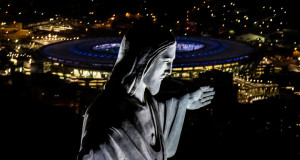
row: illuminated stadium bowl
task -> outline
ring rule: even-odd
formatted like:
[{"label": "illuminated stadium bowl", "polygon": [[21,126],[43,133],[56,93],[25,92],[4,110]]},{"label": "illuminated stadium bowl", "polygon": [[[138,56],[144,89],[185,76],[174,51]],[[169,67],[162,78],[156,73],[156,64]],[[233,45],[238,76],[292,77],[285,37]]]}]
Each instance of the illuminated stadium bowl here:
[{"label": "illuminated stadium bowl", "polygon": [[[116,38],[105,38],[87,39],[61,42],[48,45],[41,48],[41,52],[43,56],[50,60],[79,67],[92,68],[113,67],[117,57],[120,45],[121,38]],[[198,37],[177,37],[176,58],[173,65],[174,67],[195,66],[203,66],[215,64],[220,64],[229,63],[243,59],[248,57],[250,54],[254,52],[254,48],[251,47],[245,44],[233,41],[210,38]]]}]

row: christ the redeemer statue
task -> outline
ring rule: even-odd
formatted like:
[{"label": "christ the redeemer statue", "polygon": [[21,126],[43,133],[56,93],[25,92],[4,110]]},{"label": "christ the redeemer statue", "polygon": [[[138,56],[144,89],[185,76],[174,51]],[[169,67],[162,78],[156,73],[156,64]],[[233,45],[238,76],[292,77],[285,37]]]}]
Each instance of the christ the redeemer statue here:
[{"label": "christ the redeemer statue", "polygon": [[118,58],[113,69],[112,74],[103,91],[88,108],[83,123],[83,130],[80,151],[78,155],[78,160],[165,160],[175,154],[178,144],[187,108],[193,110],[210,104],[215,93],[211,87],[207,86],[201,87],[195,91],[184,95],[178,98],[173,97],[165,101],[159,101],[153,97],[159,92],[160,88],[161,82],[166,76],[171,74],[172,68],[172,63],[175,58],[176,46],[176,41],[172,33],[160,26],[145,21],[141,21],[133,24],[123,38],[119,52]]}]

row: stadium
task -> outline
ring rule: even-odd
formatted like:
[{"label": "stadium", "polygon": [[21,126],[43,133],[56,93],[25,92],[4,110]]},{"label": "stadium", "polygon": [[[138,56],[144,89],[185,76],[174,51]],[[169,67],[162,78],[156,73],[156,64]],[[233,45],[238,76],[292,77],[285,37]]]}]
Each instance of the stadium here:
[{"label": "stadium", "polygon": [[[66,79],[72,82],[80,82],[80,80],[99,80],[89,86],[94,86],[103,85],[110,75],[110,72],[117,58],[121,40],[121,37],[107,37],[105,38],[100,38],[66,41],[56,43],[45,46],[40,49],[41,54],[48,61],[53,64],[51,67],[51,73],[61,76],[61,79]],[[236,68],[238,68],[240,62],[248,59],[251,54],[255,52],[255,49],[243,43],[228,40],[204,37],[177,37],[176,58],[173,64],[173,72],[171,76],[186,79],[191,79],[197,77],[197,75],[203,71],[214,69],[222,70],[227,72],[231,72]],[[82,85],[87,85],[86,81],[82,81]]]},{"label": "stadium", "polygon": [[[177,45],[176,58],[174,62],[174,67],[187,66],[202,66],[214,64],[222,64],[241,60],[248,57],[254,50],[253,48],[245,44],[233,41],[209,38],[190,37],[190,38],[181,37],[177,37]],[[57,43],[45,46],[41,50],[42,54],[50,60],[60,62],[60,63],[71,64],[75,66],[88,67],[86,68],[98,66],[101,70],[101,66],[113,66],[117,57],[119,48],[120,46],[121,38],[99,38],[95,39],[89,39],[70,41]]]}]

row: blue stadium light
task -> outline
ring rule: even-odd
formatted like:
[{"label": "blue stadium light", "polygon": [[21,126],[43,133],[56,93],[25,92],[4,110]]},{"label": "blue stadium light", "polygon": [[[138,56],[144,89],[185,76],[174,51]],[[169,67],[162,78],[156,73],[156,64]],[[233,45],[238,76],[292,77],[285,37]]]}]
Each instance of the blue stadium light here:
[{"label": "blue stadium light", "polygon": [[[253,48],[245,44],[233,41],[210,38],[202,37],[176,37],[177,41],[176,52],[176,58],[173,65],[174,67],[187,66],[203,66],[211,64],[222,64],[234,61],[242,60],[255,51]],[[77,64],[98,64],[98,66],[103,66],[103,64],[113,66],[117,58],[120,46],[121,38],[97,38],[93,39],[84,39],[76,41],[70,41],[53,44],[45,46],[41,48],[41,52],[47,57],[57,57],[64,60],[67,59],[78,60]],[[58,60],[54,58],[51,60],[55,61]],[[94,59],[88,58],[93,57]]]}]

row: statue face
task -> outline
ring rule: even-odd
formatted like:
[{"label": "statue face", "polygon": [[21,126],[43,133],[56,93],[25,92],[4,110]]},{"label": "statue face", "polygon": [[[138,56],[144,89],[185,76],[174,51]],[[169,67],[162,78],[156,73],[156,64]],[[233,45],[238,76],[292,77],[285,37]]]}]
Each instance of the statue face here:
[{"label": "statue face", "polygon": [[156,95],[158,92],[160,88],[161,82],[166,76],[166,75],[170,75],[172,71],[172,64],[175,58],[176,47],[176,43],[174,43],[174,44],[168,47],[152,62],[151,66],[146,73],[142,81],[143,81],[145,85],[148,89],[152,95]]}]

